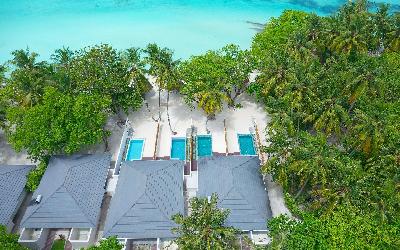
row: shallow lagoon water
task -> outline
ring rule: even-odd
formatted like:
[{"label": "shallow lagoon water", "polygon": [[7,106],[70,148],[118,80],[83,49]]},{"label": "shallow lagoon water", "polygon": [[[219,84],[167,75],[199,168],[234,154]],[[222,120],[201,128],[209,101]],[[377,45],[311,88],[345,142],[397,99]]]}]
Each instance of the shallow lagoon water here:
[{"label": "shallow lagoon water", "polygon": [[[175,52],[177,58],[186,58],[192,55],[219,48],[229,43],[235,43],[244,48],[250,48],[252,38],[260,27],[272,17],[279,16],[284,9],[294,9],[312,11],[321,14],[329,14],[339,7],[346,0],[288,0],[284,1],[272,0],[161,0],[0,0],[0,64],[11,58],[10,52],[16,49],[28,47],[41,55],[41,59],[48,59],[53,51],[64,46],[76,49],[86,46],[102,43],[108,43],[119,49],[131,47],[142,47],[151,42],[172,48]],[[397,4],[400,0],[386,0],[393,4]]]}]

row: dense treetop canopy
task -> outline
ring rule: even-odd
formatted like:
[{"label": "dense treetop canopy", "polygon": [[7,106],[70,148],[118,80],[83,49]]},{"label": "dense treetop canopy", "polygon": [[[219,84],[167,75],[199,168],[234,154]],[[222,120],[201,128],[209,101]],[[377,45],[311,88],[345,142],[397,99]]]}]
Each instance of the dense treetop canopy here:
[{"label": "dense treetop canopy", "polygon": [[95,144],[107,137],[108,133],[105,129],[105,125],[108,115],[122,111],[135,110],[141,106],[144,93],[150,90],[150,84],[144,75],[145,71],[140,54],[140,50],[133,48],[122,51],[117,51],[108,45],[99,45],[76,51],[72,51],[67,48],[56,50],[50,62],[42,61],[37,61],[38,54],[25,50],[17,50],[12,53],[13,58],[10,62],[11,73],[9,77],[2,78],[2,84],[0,88],[0,120],[8,135],[9,140],[17,151],[26,149],[32,159],[41,160],[52,155],[62,153],[74,153],[89,145]]},{"label": "dense treetop canopy", "polygon": [[257,59],[260,74],[255,83],[250,85],[249,91],[264,103],[272,118],[268,131],[269,145],[263,149],[270,157],[263,170],[273,176],[274,180],[280,183],[302,209],[295,213],[301,221],[284,218],[273,219],[270,223],[273,240],[272,248],[293,249],[394,249],[400,247],[400,94],[400,86],[399,13],[389,13],[387,6],[383,5],[371,12],[366,1],[357,1],[345,5],[336,13],[331,16],[324,17],[297,11],[287,11],[267,24],[264,31],[258,34],[253,41],[252,52]]},{"label": "dense treetop canopy", "polygon": [[241,50],[237,45],[227,45],[220,50],[214,51],[209,51],[203,55],[194,56],[182,63],[179,69],[180,75],[183,82],[180,93],[184,96],[186,102],[190,105],[196,104],[200,108],[210,117],[214,116],[222,110],[225,102],[231,107],[235,106],[240,107],[240,105],[235,102],[237,97],[246,91],[249,81],[249,75],[253,70],[254,63],[248,50]]}]

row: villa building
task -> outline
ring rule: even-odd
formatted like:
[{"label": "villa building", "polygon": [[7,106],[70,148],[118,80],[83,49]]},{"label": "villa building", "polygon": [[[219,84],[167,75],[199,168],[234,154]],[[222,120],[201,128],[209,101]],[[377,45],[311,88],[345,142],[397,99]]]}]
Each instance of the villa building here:
[{"label": "villa building", "polygon": [[96,234],[101,206],[105,190],[105,184],[110,163],[110,154],[104,154],[100,155],[84,155],[62,156],[52,157],[46,171],[37,189],[33,194],[33,198],[26,211],[21,223],[20,243],[32,249],[41,249],[57,235],[61,232],[72,248],[82,248],[94,243]]},{"label": "villa building", "polygon": [[249,236],[255,244],[268,244],[269,240],[267,236],[268,231],[266,223],[272,216],[268,195],[260,170],[260,159],[256,156],[219,156],[208,158],[201,158],[198,162],[198,184],[197,197],[208,197],[215,193],[219,196],[218,207],[225,209],[229,209],[230,213],[226,222],[227,226],[231,226],[241,230]]},{"label": "villa building", "polygon": [[183,185],[184,169],[184,165],[183,161],[171,160],[150,160],[146,161],[127,161],[122,164],[115,192],[112,198],[105,225],[104,233],[103,237],[115,236],[123,242],[126,250],[141,246],[152,247],[151,249],[164,249],[163,245],[176,236],[170,230],[177,225],[171,220],[172,215],[179,213],[184,215],[184,190]]},{"label": "villa building", "polygon": [[26,193],[24,189],[29,171],[31,171],[34,166],[16,165],[0,165],[0,224],[6,226],[8,232],[11,232],[14,226],[14,218],[19,208],[23,202],[26,196]]}]

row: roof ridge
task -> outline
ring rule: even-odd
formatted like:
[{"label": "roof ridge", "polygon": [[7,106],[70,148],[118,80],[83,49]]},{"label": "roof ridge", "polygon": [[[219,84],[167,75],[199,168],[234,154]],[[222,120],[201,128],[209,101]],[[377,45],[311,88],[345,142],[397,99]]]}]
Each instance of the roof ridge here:
[{"label": "roof ridge", "polygon": [[[162,208],[160,208],[156,203],[155,205],[151,198],[147,195],[146,190],[144,194],[147,196],[154,206],[158,208],[158,209],[164,217],[165,218],[168,220],[170,220],[170,216],[169,218],[164,212]],[[159,169],[153,172],[154,173],[162,171],[170,168],[177,165],[180,162],[174,162],[173,164],[169,164],[167,167]],[[147,181],[146,179],[146,187],[147,185],[148,179]]]},{"label": "roof ridge", "polygon": [[72,195],[68,189],[65,185],[66,185],[67,177],[70,171],[75,168],[91,162],[95,160],[93,159],[91,159],[83,162],[77,165],[70,166],[66,172],[64,180],[62,183],[61,187],[64,187],[67,191],[68,193],[75,202],[77,206],[80,210],[91,223],[94,227],[96,226],[97,222],[92,221],[92,217],[91,219],[90,217],[81,206],[81,204],[75,199],[74,195]]},{"label": "roof ridge", "polygon": [[[142,197],[146,195],[144,192],[134,203],[134,204],[127,209],[127,211],[122,214],[119,219],[118,218],[114,224],[113,222],[113,224],[109,231],[111,231],[125,216],[128,212],[130,212],[131,209],[137,205],[137,203],[136,202],[142,198]],[[106,233],[105,231],[104,234]]]},{"label": "roof ridge", "polygon": [[[255,158],[256,157],[249,157],[249,159],[248,159],[244,162],[240,164],[229,169],[229,171],[232,176],[232,178],[235,183],[235,181],[233,177],[234,176],[233,173],[234,169],[238,168],[242,166],[251,160]],[[237,186],[235,185],[233,185],[232,188],[229,189],[224,195],[225,196],[219,197],[219,200],[222,202],[228,195],[232,190],[233,189]],[[231,158],[236,157],[238,156],[234,156]],[[219,158],[214,158],[217,159]],[[247,202],[247,199],[246,200]]]},{"label": "roof ridge", "polygon": [[[167,160],[164,162],[168,162],[171,164],[169,164],[165,167],[159,169],[153,170],[155,171],[146,172],[146,176],[149,175],[154,175],[152,174],[157,173],[164,170],[169,168],[173,166],[176,166],[179,162],[180,161],[172,160]],[[171,162],[174,161],[173,163]]]},{"label": "roof ridge", "polygon": [[[260,211],[253,205],[254,203],[249,202],[249,199],[248,201],[247,196],[242,194],[241,189],[237,188],[238,186],[239,185],[234,185],[234,187],[237,191],[242,197],[245,201],[246,200],[249,205],[256,211],[257,211],[257,214],[263,216],[263,215],[262,211]],[[242,164],[239,165],[233,168],[235,169],[240,167],[252,160],[255,159],[257,159],[258,158],[254,156],[250,156],[249,159]],[[236,182],[235,178],[234,181],[235,182]]]},{"label": "roof ridge", "polygon": [[245,201],[246,199],[246,203],[247,202],[249,206],[251,206],[253,210],[255,210],[259,216],[263,217],[264,215],[261,210],[260,212],[259,209],[257,209],[253,204],[255,203],[249,202],[249,199],[248,201],[247,196],[243,195],[240,189],[237,188],[236,190]]},{"label": "roof ridge", "polygon": [[166,220],[170,220],[170,218],[164,213],[163,209],[160,208],[160,207],[155,204],[154,203],[149,196],[145,193],[145,194],[155,207],[157,207],[157,208]]},{"label": "roof ridge", "polygon": [[[232,168],[236,168],[241,167],[245,164],[254,159],[258,159],[257,158],[256,156],[248,156],[248,159],[239,165],[238,165]],[[242,155],[241,157],[243,157]]]},{"label": "roof ridge", "polygon": [[32,209],[32,210],[29,215],[30,216],[25,216],[28,214],[24,213],[26,214],[22,217],[26,219],[22,221],[21,221],[20,225],[24,224],[24,222],[28,219],[40,208],[45,204],[48,200],[49,199],[62,187],[64,186],[60,186],[49,195],[47,196],[49,197],[45,197],[43,201],[42,199],[41,202],[37,204],[37,207]]}]

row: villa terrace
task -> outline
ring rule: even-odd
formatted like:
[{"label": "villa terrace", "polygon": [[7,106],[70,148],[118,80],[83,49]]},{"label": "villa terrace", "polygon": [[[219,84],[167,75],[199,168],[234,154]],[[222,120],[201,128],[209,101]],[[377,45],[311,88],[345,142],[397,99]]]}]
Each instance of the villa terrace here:
[{"label": "villa terrace", "polygon": [[[197,147],[191,148],[196,141],[197,136],[210,136],[212,148],[211,150],[213,155],[240,155],[240,150],[238,140],[238,135],[252,135],[254,139],[254,145],[256,148],[261,144],[265,143],[264,129],[268,122],[268,118],[265,113],[263,106],[256,103],[253,98],[245,94],[239,97],[237,101],[242,104],[243,108],[235,109],[225,107],[223,111],[217,115],[215,120],[208,120],[202,111],[197,108],[190,108],[184,101],[181,95],[174,93],[170,93],[169,108],[170,120],[172,131],[169,126],[166,108],[166,93],[163,94],[161,100],[161,119],[159,121],[158,96],[155,88],[146,95],[146,104],[139,110],[129,115],[127,121],[125,132],[123,132],[122,139],[118,149],[114,149],[114,157],[116,160],[116,170],[115,174],[118,174],[120,163],[126,159],[129,147],[130,140],[142,141],[143,146],[139,159],[143,160],[156,159],[170,159],[173,139],[193,139],[193,141],[186,140],[187,147],[186,152],[186,160],[197,160]],[[189,170],[186,166],[185,174],[189,175],[191,171],[196,170],[196,162],[190,162],[191,166]]]}]

